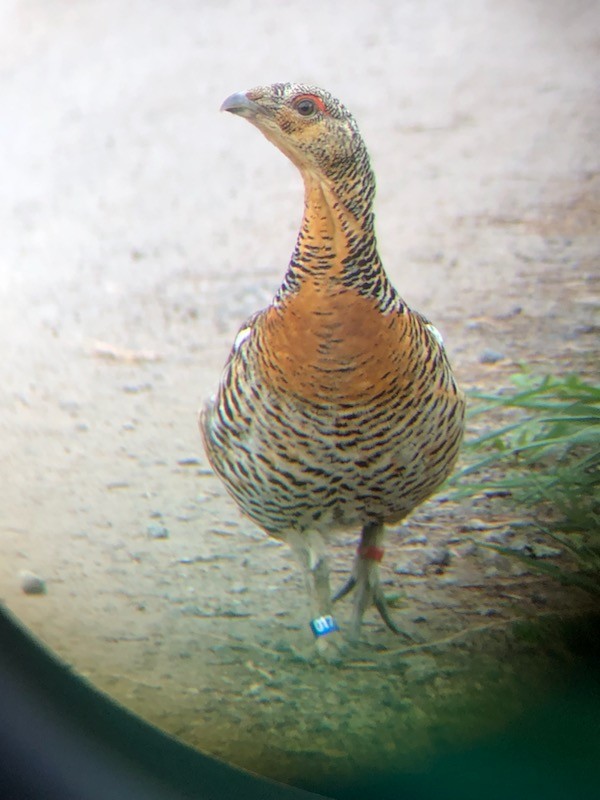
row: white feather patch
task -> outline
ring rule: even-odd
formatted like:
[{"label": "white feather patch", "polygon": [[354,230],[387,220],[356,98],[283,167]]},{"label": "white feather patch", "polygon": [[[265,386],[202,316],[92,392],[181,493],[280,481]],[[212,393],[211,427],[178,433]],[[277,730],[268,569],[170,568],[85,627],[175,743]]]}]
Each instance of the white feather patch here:
[{"label": "white feather patch", "polygon": [[435,339],[442,348],[444,345],[444,341],[442,336],[438,329],[431,323],[427,323],[426,326],[432,334]]},{"label": "white feather patch", "polygon": [[237,335],[234,341],[233,348],[234,351],[238,351],[245,340],[249,338],[252,332],[252,327],[245,327],[240,330]]}]

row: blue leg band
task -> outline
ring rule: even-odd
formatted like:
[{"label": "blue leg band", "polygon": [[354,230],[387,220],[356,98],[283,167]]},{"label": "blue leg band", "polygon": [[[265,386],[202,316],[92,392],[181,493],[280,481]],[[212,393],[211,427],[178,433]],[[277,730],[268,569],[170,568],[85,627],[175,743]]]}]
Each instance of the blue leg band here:
[{"label": "blue leg band", "polygon": [[313,619],[310,623],[310,627],[315,637],[320,637],[339,630],[339,627],[331,615],[327,615]]}]

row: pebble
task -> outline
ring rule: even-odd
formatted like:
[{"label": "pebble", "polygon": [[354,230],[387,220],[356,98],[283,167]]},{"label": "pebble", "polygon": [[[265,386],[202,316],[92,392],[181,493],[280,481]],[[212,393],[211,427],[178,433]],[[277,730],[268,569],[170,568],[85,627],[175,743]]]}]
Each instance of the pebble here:
[{"label": "pebble", "polygon": [[561,555],[563,551],[561,549],[542,544],[536,543],[530,544],[530,549],[532,553],[535,558],[548,558],[557,557]]},{"label": "pebble", "polygon": [[493,549],[483,547],[479,549],[478,554],[482,562],[495,567],[501,570],[509,571],[511,563],[514,561],[514,556],[512,559],[509,554],[508,556]]},{"label": "pebble", "polygon": [[514,560],[516,561],[511,565],[510,570],[510,575],[514,577],[522,577],[526,575],[530,574],[530,572],[524,564],[519,561]]},{"label": "pebble", "polygon": [[534,558],[550,558],[560,556],[562,552],[561,549],[540,543],[528,541],[526,537],[522,537],[510,544],[511,549]]},{"label": "pebble", "polygon": [[126,384],[122,386],[122,391],[126,393],[133,394],[143,392],[151,391],[153,387],[151,383],[147,383],[131,384]]},{"label": "pebble", "polygon": [[460,578],[456,575],[442,574],[439,579],[439,586],[460,586],[461,582]]},{"label": "pebble", "polygon": [[471,520],[461,525],[461,530],[466,532],[475,531],[487,530],[490,528],[490,524],[482,519],[476,518],[472,518]]},{"label": "pebble", "polygon": [[438,674],[438,669],[436,660],[432,656],[422,655],[410,657],[406,660],[408,667],[404,675],[408,681],[420,683],[430,680]]},{"label": "pebble", "polygon": [[72,400],[64,400],[59,403],[60,409],[74,416],[79,412],[81,407],[79,402]]},{"label": "pebble", "polygon": [[600,333],[600,326],[591,324],[586,325],[579,325],[573,329],[573,336],[578,337],[578,336],[594,334],[595,335]]},{"label": "pebble", "polygon": [[169,538],[170,534],[168,528],[162,525],[155,523],[150,523],[147,527],[147,534],[149,538],[156,539],[165,539]]},{"label": "pebble", "polygon": [[432,565],[439,566],[446,566],[450,563],[451,555],[449,550],[444,547],[416,547],[412,548],[405,548],[403,551],[406,557],[395,565],[394,570],[397,574],[409,574],[419,576],[424,575],[427,567]]},{"label": "pebble", "polygon": [[189,603],[182,605],[180,609],[180,613],[185,616],[199,616],[197,617],[211,616],[205,609],[200,606],[196,604]]},{"label": "pebble", "polygon": [[499,615],[499,611],[492,607],[488,607],[490,608],[484,608],[479,611],[479,612],[481,616],[490,617],[497,616]]},{"label": "pebble", "polygon": [[502,545],[507,545],[510,539],[514,537],[514,531],[509,527],[505,528],[494,530],[487,534],[483,537],[484,541],[491,543]]},{"label": "pebble", "polygon": [[483,364],[493,364],[506,358],[504,354],[500,352],[490,348],[485,348],[481,353],[479,357],[479,362]]},{"label": "pebble", "polygon": [[423,576],[425,572],[426,563],[421,554],[416,554],[399,563],[394,566],[394,572],[398,574],[405,574],[419,576]]},{"label": "pebble", "polygon": [[20,573],[21,583],[21,589],[25,594],[34,595],[46,594],[47,589],[45,581],[40,577],[29,571],[24,571]]},{"label": "pebble", "polygon": [[177,460],[177,464],[181,466],[196,466],[202,464],[199,458],[195,456],[191,456],[183,458]]},{"label": "pebble", "polygon": [[429,559],[429,563],[433,565],[446,566],[450,563],[451,557],[450,551],[444,547],[433,547],[425,551],[427,554]]},{"label": "pebble", "polygon": [[411,535],[406,539],[404,540],[406,544],[410,545],[423,544],[427,544],[427,535],[424,533],[417,533]]},{"label": "pebble", "polygon": [[471,541],[467,541],[454,546],[453,551],[456,556],[461,558],[474,556],[478,551],[477,545]]}]

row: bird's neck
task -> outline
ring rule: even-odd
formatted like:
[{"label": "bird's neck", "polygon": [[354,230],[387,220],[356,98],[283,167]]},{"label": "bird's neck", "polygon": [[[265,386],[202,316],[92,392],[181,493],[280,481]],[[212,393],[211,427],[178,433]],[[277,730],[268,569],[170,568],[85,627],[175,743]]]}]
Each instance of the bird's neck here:
[{"label": "bird's neck", "polygon": [[363,187],[357,179],[344,182],[327,180],[309,173],[304,173],[305,194],[303,218],[283,289],[292,289],[304,280],[323,282],[349,282],[355,279],[359,281],[367,274],[382,270],[377,250],[372,207],[374,186],[371,180]]}]

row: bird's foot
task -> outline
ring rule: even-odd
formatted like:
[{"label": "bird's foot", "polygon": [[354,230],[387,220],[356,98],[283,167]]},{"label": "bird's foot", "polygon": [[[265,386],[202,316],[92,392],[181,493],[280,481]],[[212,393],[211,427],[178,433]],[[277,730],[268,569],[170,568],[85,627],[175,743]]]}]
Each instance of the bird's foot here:
[{"label": "bird's foot", "polygon": [[[379,583],[373,587],[364,587],[363,591],[370,589],[371,599],[365,603],[365,607],[371,604],[375,606],[386,626],[393,632],[402,636],[403,632],[393,620],[390,614],[386,599]],[[336,602],[351,592],[360,582],[353,573],[348,580],[335,594],[332,598],[332,602]]]},{"label": "bird's foot", "polygon": [[355,575],[351,573],[351,575],[344,585],[334,594],[332,598],[332,602],[336,602],[341,599],[352,591],[356,585],[357,579]]},{"label": "bird's foot", "polygon": [[379,563],[383,556],[383,549],[376,541],[373,545],[369,540],[369,535],[373,533],[378,534],[380,529],[374,528],[363,531],[363,539],[357,551],[352,573],[348,580],[336,593],[331,599],[335,602],[355,590],[353,614],[348,639],[355,642],[359,639],[362,620],[365,611],[369,606],[374,605],[384,623],[395,634],[403,637],[413,642],[413,637],[405,631],[398,627],[391,616],[388,605],[379,580]]},{"label": "bird's foot", "polygon": [[317,655],[322,659],[331,663],[338,663],[343,660],[343,654],[345,647],[341,632],[335,620],[332,615],[328,613],[310,621],[310,626],[315,638],[315,647]]},{"label": "bird's foot", "polygon": [[343,663],[346,655],[346,645],[339,630],[318,638],[315,643],[315,647],[316,653],[319,659],[333,665]]},{"label": "bird's foot", "polygon": [[415,638],[405,630],[399,627],[392,618],[384,593],[379,582],[375,587],[371,587],[372,598],[372,602],[388,629],[398,636],[402,636],[410,642],[414,642]]}]

